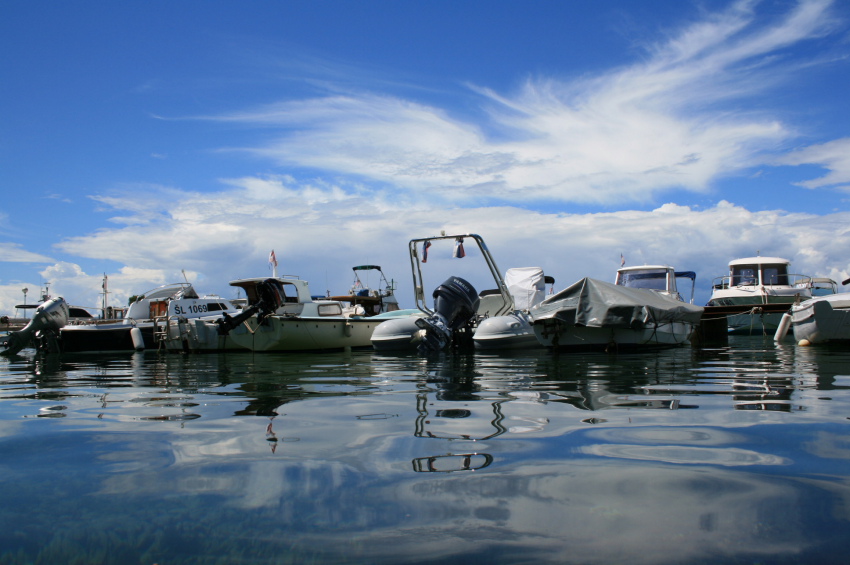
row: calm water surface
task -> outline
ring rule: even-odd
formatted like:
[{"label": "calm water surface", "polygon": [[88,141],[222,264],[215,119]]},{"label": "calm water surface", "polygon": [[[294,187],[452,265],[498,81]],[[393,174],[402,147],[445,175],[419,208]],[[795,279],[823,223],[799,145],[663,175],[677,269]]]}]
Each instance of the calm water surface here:
[{"label": "calm water surface", "polygon": [[732,338],[728,347],[698,351],[688,348],[633,355],[554,355],[544,351],[507,355],[450,356],[432,359],[361,352],[315,355],[242,354],[39,357],[29,350],[0,364],[0,563],[437,563],[848,563],[850,533],[850,351],[775,345],[767,338]]}]

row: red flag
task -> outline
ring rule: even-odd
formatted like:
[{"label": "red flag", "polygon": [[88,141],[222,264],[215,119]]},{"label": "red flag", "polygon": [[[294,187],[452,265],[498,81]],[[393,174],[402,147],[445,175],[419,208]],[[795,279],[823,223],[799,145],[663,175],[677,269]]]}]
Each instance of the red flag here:
[{"label": "red flag", "polygon": [[422,263],[427,263],[428,249],[431,245],[431,241],[425,241],[423,245],[423,252]]}]

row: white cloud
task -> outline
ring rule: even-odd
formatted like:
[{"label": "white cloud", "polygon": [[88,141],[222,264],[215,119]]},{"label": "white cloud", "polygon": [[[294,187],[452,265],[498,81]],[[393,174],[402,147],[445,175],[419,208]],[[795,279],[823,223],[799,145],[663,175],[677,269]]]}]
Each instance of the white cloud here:
[{"label": "white cloud", "polygon": [[[704,193],[714,180],[761,162],[795,134],[790,127],[766,113],[739,110],[741,99],[764,96],[768,89],[790,79],[796,64],[782,49],[829,32],[833,23],[827,0],[809,0],[775,20],[754,12],[754,2],[739,2],[680,31],[667,41],[651,48],[646,60],[607,73],[566,82],[542,79],[528,80],[515,95],[502,95],[485,88],[473,88],[486,112],[484,122],[458,118],[435,106],[386,95],[355,93],[279,103],[217,118],[282,129],[277,140],[251,150],[282,165],[304,166],[389,183],[406,190],[427,190],[451,200],[473,199],[477,202],[522,202],[530,200],[591,203],[647,202],[674,188]],[[484,134],[499,131],[498,138]]]},{"label": "white cloud", "polygon": [[47,263],[55,260],[44,255],[28,251],[22,248],[20,244],[5,242],[0,242],[0,262]]},{"label": "white cloud", "polygon": [[[845,253],[850,241],[850,212],[822,216],[774,211],[753,212],[725,201],[702,211],[670,203],[653,210],[579,214],[545,213],[508,206],[464,209],[421,201],[414,205],[394,203],[388,194],[377,192],[354,194],[333,186],[297,185],[289,179],[247,178],[228,181],[226,189],[201,196],[193,192],[171,191],[168,206],[156,211],[156,222],[133,222],[133,213],[148,215],[138,191],[109,197],[119,213],[134,209],[125,225],[66,240],[57,246],[66,253],[134,266],[109,275],[115,301],[126,304],[126,298],[161,284],[179,281],[184,268],[200,292],[213,292],[230,297],[235,296],[227,283],[232,279],[270,274],[267,263],[268,252],[274,248],[280,264],[279,272],[301,276],[311,282],[313,294],[338,293],[349,288],[352,266],[367,263],[381,264],[388,276],[396,280],[404,306],[412,306],[408,240],[446,233],[481,233],[502,271],[517,266],[540,266],[563,287],[585,276],[612,280],[622,252],[628,264],[667,263],[679,269],[697,270],[700,302],[707,300],[711,279],[724,274],[729,259],[757,254],[789,257],[798,272],[842,280],[850,275]],[[75,266],[60,263],[41,274],[76,303],[97,304],[102,274],[87,274]],[[435,286],[450,273],[479,277],[472,281],[480,291],[493,285],[482,265],[450,259],[451,251],[435,252],[447,260],[429,260],[429,282]]]},{"label": "white cloud", "polygon": [[850,191],[850,138],[844,138],[818,145],[814,145],[791,153],[778,160],[779,164],[791,165],[796,166],[809,164],[821,166],[829,170],[827,174],[818,178],[797,183],[798,185],[811,189],[830,187],[840,188],[845,191]]}]

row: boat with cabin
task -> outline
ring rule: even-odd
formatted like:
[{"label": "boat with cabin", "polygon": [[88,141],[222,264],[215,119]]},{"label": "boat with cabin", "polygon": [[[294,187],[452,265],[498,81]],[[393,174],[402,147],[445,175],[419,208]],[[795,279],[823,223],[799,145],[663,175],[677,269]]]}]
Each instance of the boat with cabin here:
[{"label": "boat with cabin", "polygon": [[727,318],[728,331],[732,334],[749,334],[760,335],[768,332],[773,333],[777,329],[783,314],[789,310],[792,303],[803,301],[812,297],[813,277],[790,273],[790,261],[784,258],[755,256],[730,261],[728,274],[716,278],[712,285],[712,293],[707,306],[714,307],[730,307],[733,311]]},{"label": "boat with cabin", "polygon": [[689,342],[702,317],[703,308],[683,300],[678,292],[677,279],[687,278],[695,282],[695,274],[689,271],[677,272],[668,265],[649,265],[637,267],[624,267],[618,270],[614,284],[590,278],[584,278],[565,289],[549,297],[530,311],[534,331],[540,344],[555,350],[607,351],[638,350],[679,346]]},{"label": "boat with cabin", "polygon": [[277,276],[276,271],[272,276],[231,280],[230,285],[239,288],[246,297],[246,308],[235,314],[227,312],[215,318],[171,320],[164,330],[160,339],[166,349],[171,351],[206,352],[235,350],[261,352],[331,351],[370,348],[372,331],[384,320],[380,315],[373,316],[357,315],[341,301],[329,299],[314,299],[307,281],[291,275]]},{"label": "boat with cabin", "polygon": [[202,319],[209,317],[220,317],[223,313],[236,314],[240,311],[228,300],[216,295],[199,296],[192,283],[184,282],[159,286],[135,297],[124,314],[123,320],[102,323],[98,321],[65,326],[59,333],[60,350],[65,353],[111,352],[129,352],[160,348],[162,329],[172,320]]}]

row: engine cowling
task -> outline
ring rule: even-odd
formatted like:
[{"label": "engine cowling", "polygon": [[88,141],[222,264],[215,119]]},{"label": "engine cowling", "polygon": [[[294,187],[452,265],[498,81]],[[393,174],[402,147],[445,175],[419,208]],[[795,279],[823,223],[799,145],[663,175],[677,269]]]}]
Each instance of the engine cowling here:
[{"label": "engine cowling", "polygon": [[469,322],[475,315],[479,305],[480,299],[476,290],[470,283],[459,277],[452,276],[434,290],[434,314],[426,318],[421,318],[416,321],[416,325],[425,331],[425,335],[418,347],[419,354],[426,354],[440,351],[444,349],[451,343],[456,331]]}]

